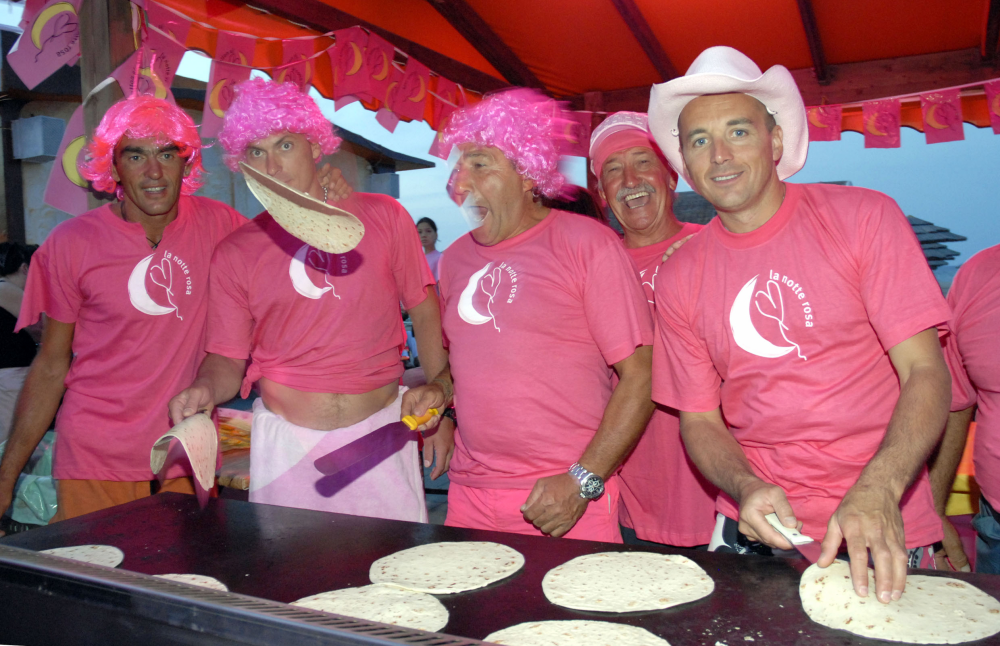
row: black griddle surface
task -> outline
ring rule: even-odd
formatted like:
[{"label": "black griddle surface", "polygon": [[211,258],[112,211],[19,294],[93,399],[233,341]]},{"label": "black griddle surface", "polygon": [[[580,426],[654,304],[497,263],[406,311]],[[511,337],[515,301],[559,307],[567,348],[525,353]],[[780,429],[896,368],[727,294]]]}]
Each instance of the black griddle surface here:
[{"label": "black griddle surface", "polygon": [[[188,573],[213,576],[238,593],[284,602],[339,588],[367,585],[370,565],[379,558],[416,545],[442,541],[492,541],[513,547],[525,556],[525,567],[513,576],[482,589],[438,597],[451,613],[444,633],[481,640],[494,631],[527,621],[589,619],[625,623],[645,628],[678,646],[693,644],[744,646],[799,644],[822,645],[887,644],[816,625],[803,612],[798,595],[799,577],[808,564],[805,560],[744,556],[518,535],[325,513],[213,498],[202,511],[193,496],[161,494],[135,502],[1,539],[2,544],[36,550],[84,544],[106,544],[121,548],[125,555],[121,568],[147,574]],[[541,590],[541,580],[549,570],[577,556],[604,551],[646,551],[682,554],[697,562],[715,580],[715,592],[704,600],[660,611],[620,614],[575,611],[550,604]],[[999,598],[1000,576],[950,573]],[[1000,643],[1000,636],[975,643]]]}]

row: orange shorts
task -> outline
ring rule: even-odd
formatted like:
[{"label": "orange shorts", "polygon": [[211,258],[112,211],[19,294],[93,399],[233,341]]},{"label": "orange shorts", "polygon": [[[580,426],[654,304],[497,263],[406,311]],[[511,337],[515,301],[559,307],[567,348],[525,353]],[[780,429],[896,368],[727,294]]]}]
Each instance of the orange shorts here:
[{"label": "orange shorts", "polygon": [[[151,495],[151,481],[65,480],[56,480],[57,501],[58,505],[56,514],[49,522],[54,523],[147,497]],[[196,494],[191,476],[165,480],[161,483],[160,492],[172,492],[190,494]]]}]

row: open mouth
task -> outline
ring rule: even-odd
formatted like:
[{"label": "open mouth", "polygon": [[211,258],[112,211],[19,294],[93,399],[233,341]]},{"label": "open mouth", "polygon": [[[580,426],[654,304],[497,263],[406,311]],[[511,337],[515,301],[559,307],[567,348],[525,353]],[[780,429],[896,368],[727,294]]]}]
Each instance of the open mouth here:
[{"label": "open mouth", "polygon": [[625,196],[624,200],[623,200],[627,207],[631,209],[640,208],[647,205],[650,201],[651,197],[650,193],[646,191],[641,191]]},{"label": "open mouth", "polygon": [[486,207],[471,205],[466,205],[462,207],[464,212],[469,220],[475,223],[480,223],[484,221],[489,211]]}]

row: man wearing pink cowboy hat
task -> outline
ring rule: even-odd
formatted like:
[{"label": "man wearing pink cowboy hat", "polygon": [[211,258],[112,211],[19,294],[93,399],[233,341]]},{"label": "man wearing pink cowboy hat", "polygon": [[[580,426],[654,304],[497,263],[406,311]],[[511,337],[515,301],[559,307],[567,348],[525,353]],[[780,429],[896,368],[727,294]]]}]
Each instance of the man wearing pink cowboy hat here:
[{"label": "man wearing pink cowboy hat", "polygon": [[[621,112],[611,115],[594,130],[590,145],[591,170],[598,179],[600,195],[613,211],[624,232],[623,245],[637,266],[650,310],[654,310],[654,296],[659,270],[666,252],[702,229],[702,225],[678,222],[672,210],[677,174],[669,167],[649,132],[646,114],[632,112]],[[700,474],[687,455],[681,441],[677,411],[659,406],[652,416],[642,437],[620,471],[621,493],[620,521],[626,542],[633,538],[678,546],[703,545],[709,543],[715,523],[714,501],[718,490]]]},{"label": "man wearing pink cowboy hat", "polygon": [[684,77],[653,87],[649,113],[650,129],[670,163],[720,214],[660,269],[657,294],[658,335],[654,355],[654,401],[680,410],[681,430],[688,452],[701,471],[725,492],[718,499],[719,521],[710,547],[747,551],[764,544],[787,550],[793,546],[764,519],[773,512],[783,525],[823,542],[819,566],[829,566],[846,540],[855,590],[862,597],[868,595],[868,549],[875,564],[877,598],[885,603],[902,595],[907,567],[931,561],[926,548],[942,537],[924,465],[944,426],[950,400],[950,380],[938,337],[951,315],[905,216],[888,196],[864,189],[829,185],[800,185],[783,182],[804,165],[808,146],[805,109],[791,74],[779,65],[763,74],[749,58],[730,47],[713,47],[700,54]]},{"label": "man wearing pink cowboy hat", "polygon": [[[564,182],[552,134],[560,130],[553,102],[524,89],[498,93],[452,116],[444,138],[462,151],[451,184],[451,194],[474,220],[474,230],[451,245],[443,254],[439,264],[444,333],[448,340],[458,422],[455,453],[450,470],[448,525],[521,533],[621,542],[618,520],[618,483],[614,473],[644,429],[653,408],[649,391],[652,321],[634,266],[611,229],[588,217],[546,208],[539,198],[558,196]],[[621,378],[614,388],[612,373]]]}]

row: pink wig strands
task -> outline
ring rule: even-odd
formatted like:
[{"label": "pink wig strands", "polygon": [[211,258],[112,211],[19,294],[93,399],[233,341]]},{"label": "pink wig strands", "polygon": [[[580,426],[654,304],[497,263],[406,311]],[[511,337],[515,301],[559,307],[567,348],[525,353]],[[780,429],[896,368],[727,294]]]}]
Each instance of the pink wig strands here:
[{"label": "pink wig strands", "polygon": [[444,142],[455,145],[469,143],[498,148],[513,164],[518,173],[535,181],[539,191],[547,197],[558,197],[566,181],[558,169],[560,155],[556,146],[556,137],[561,134],[564,120],[559,117],[561,108],[558,103],[533,90],[519,88],[490,95],[474,106],[454,112],[444,133]]},{"label": "pink wig strands", "polygon": [[78,166],[82,176],[91,182],[96,191],[115,194],[120,201],[124,198],[124,192],[111,175],[115,148],[124,137],[135,139],[155,138],[157,145],[163,146],[172,143],[178,147],[180,156],[186,159],[186,176],[180,191],[187,196],[196,192],[203,185],[202,175],[204,171],[201,159],[201,140],[196,126],[191,118],[178,107],[164,100],[146,95],[141,95],[119,101],[112,106],[104,116],[85,152],[85,160]]},{"label": "pink wig strands", "polygon": [[260,78],[253,78],[238,84],[235,89],[235,98],[225,114],[223,128],[218,138],[225,151],[224,161],[231,170],[239,172],[239,162],[250,144],[280,132],[290,132],[304,135],[308,141],[319,145],[324,155],[333,154],[339,147],[341,139],[333,134],[333,126],[323,115],[316,103],[308,94],[301,92],[295,84],[288,82],[280,84]]}]

